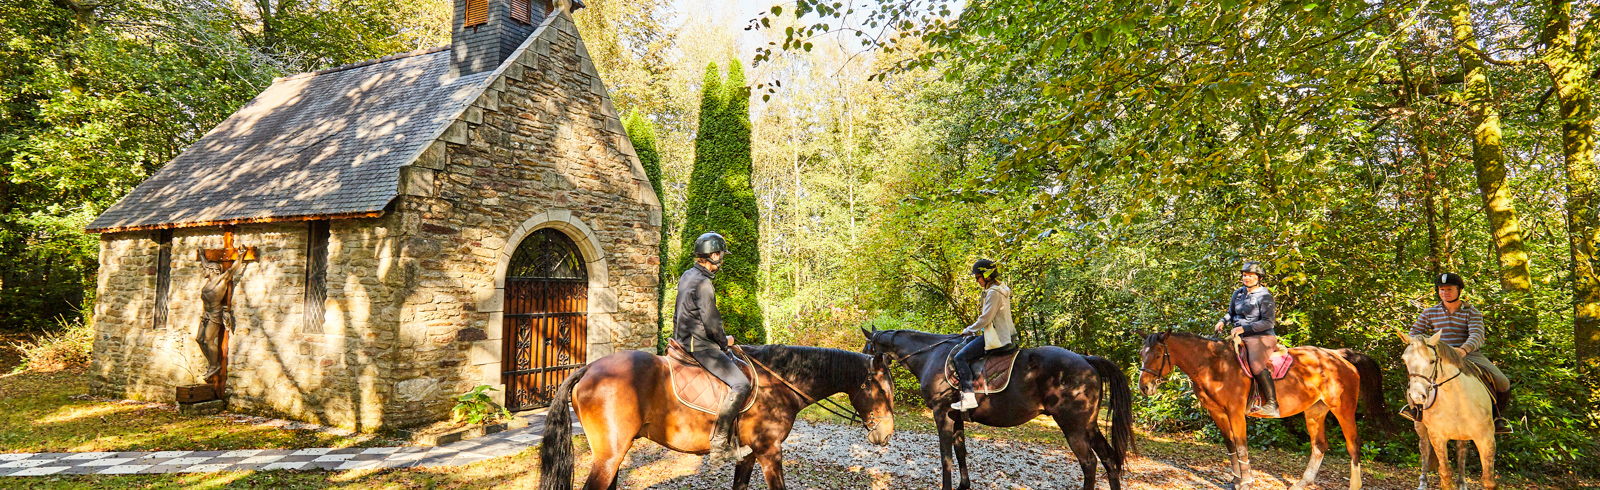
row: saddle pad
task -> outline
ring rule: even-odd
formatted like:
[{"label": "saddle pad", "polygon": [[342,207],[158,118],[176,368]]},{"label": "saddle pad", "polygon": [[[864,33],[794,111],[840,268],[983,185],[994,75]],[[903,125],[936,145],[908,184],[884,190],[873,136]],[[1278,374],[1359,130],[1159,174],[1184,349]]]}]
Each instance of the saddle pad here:
[{"label": "saddle pad", "polygon": [[[1284,378],[1293,364],[1294,360],[1293,356],[1288,353],[1286,348],[1279,350],[1269,357],[1272,367],[1272,378],[1276,380]],[[1252,378],[1248,362],[1245,358],[1242,351],[1236,350],[1237,358],[1241,366],[1245,378]]]},{"label": "saddle pad", "polygon": [[[694,361],[689,355],[680,351],[674,352],[669,348],[669,356],[657,356],[668,365],[674,397],[682,404],[698,411],[714,414],[730,390],[728,386]],[[751,382],[753,391],[740,411],[742,413],[752,408],[760,390],[759,380],[752,366],[734,355],[734,362]]]},{"label": "saddle pad", "polygon": [[[1005,390],[1008,386],[1015,361],[1021,349],[1013,349],[1008,353],[995,356],[985,356],[982,361],[974,365],[974,393],[983,394],[997,393]],[[945,373],[952,386],[958,384],[953,362],[953,355],[957,349],[952,349],[947,356],[945,367]]]}]

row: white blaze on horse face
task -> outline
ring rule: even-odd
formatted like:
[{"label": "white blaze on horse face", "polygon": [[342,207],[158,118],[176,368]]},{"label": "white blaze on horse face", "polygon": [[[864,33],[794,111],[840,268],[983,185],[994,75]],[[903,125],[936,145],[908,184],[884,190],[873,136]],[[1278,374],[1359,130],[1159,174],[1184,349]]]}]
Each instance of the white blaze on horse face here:
[{"label": "white blaze on horse face", "polygon": [[1432,376],[1435,361],[1427,351],[1421,341],[1414,339],[1406,348],[1402,357],[1408,371],[1407,399],[1412,404],[1421,406],[1426,404],[1430,386],[1427,378]]}]

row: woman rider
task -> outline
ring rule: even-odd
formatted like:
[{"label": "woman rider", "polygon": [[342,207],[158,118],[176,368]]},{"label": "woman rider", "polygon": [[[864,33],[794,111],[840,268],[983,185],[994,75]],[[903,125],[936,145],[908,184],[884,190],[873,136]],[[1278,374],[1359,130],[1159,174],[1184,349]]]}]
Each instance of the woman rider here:
[{"label": "woman rider", "polygon": [[977,407],[973,386],[974,371],[971,363],[977,362],[989,351],[1013,348],[1012,337],[1015,331],[1010,306],[1011,290],[1001,282],[995,262],[983,258],[973,265],[971,272],[975,280],[984,291],[981,312],[977,320],[961,332],[962,336],[982,334],[982,339],[973,338],[959,347],[954,360],[960,391],[960,400],[952,405],[952,409],[960,411],[970,410]]},{"label": "woman rider", "polygon": [[1270,418],[1280,417],[1270,367],[1270,355],[1278,349],[1278,342],[1274,328],[1276,309],[1272,293],[1260,283],[1266,273],[1258,261],[1246,261],[1239,275],[1244,286],[1233,292],[1228,311],[1214,327],[1219,334],[1225,330],[1225,326],[1231,326],[1230,334],[1240,336],[1246,350],[1246,356],[1253,379],[1253,393],[1259,394],[1261,403],[1256,405],[1252,396],[1251,413]]}]

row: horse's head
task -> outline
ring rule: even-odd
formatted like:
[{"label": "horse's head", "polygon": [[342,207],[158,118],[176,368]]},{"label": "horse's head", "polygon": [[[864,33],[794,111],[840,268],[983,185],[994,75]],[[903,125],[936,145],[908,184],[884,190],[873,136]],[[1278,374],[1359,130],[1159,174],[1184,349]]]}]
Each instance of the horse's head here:
[{"label": "horse's head", "polygon": [[864,328],[859,328],[866,341],[861,352],[877,359],[893,360],[885,355],[894,352],[895,348],[892,342],[893,338],[892,331],[880,331],[875,327],[870,331]]},{"label": "horse's head", "polygon": [[1457,357],[1452,347],[1441,343],[1442,330],[1429,337],[1415,336],[1397,332],[1398,336],[1408,344],[1401,356],[1409,374],[1406,395],[1407,401],[1413,405],[1424,406],[1430,405],[1430,399],[1436,395],[1437,383],[1450,375],[1443,372],[1447,365],[1453,366],[1449,361]]},{"label": "horse's head", "polygon": [[863,383],[848,394],[853,408],[864,420],[864,424],[868,431],[868,440],[874,444],[887,445],[894,431],[893,406],[893,384],[889,365],[883,354],[869,354],[868,373]]},{"label": "horse's head", "polygon": [[1170,349],[1167,343],[1170,332],[1159,332],[1157,333],[1140,334],[1145,340],[1139,352],[1141,359],[1141,373],[1139,384],[1141,392],[1147,396],[1153,396],[1160,384],[1167,379],[1175,367],[1172,360]]}]

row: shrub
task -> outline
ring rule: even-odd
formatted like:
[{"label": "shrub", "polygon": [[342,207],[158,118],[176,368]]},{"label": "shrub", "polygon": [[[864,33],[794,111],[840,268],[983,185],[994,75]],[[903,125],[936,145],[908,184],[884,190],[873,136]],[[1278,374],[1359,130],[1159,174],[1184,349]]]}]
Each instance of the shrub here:
[{"label": "shrub", "polygon": [[498,390],[489,385],[480,385],[457,397],[458,403],[453,409],[455,416],[458,420],[464,419],[468,424],[476,424],[482,422],[511,418],[511,413],[502,406],[494,402],[487,392]]},{"label": "shrub", "polygon": [[57,322],[59,327],[56,331],[44,333],[30,342],[16,343],[15,347],[22,353],[23,363],[17,367],[17,371],[31,370],[41,372],[55,371],[86,364],[92,351],[94,336],[92,322],[82,316],[70,321],[63,317],[58,317]]}]

